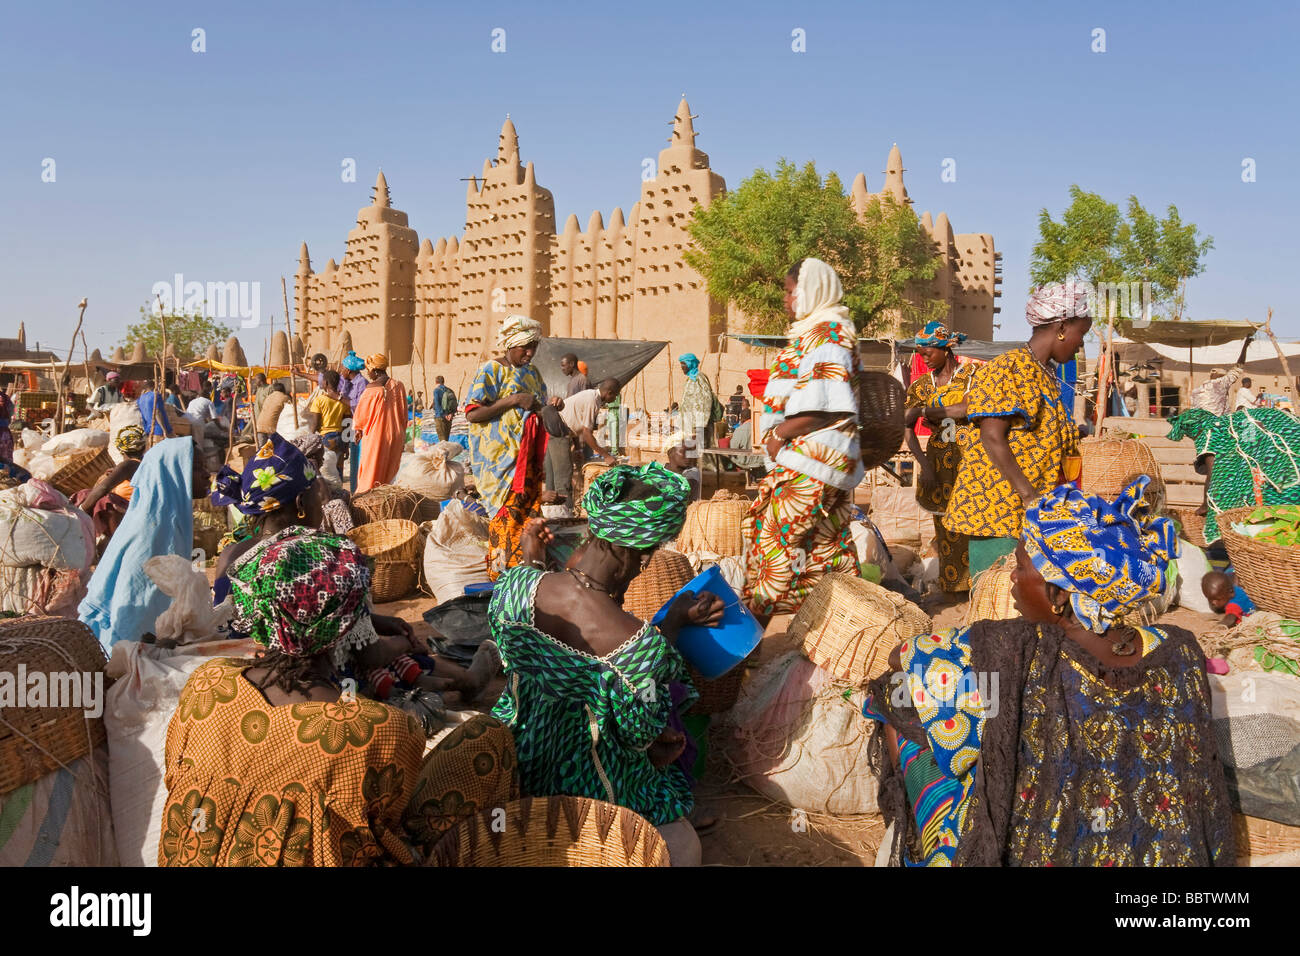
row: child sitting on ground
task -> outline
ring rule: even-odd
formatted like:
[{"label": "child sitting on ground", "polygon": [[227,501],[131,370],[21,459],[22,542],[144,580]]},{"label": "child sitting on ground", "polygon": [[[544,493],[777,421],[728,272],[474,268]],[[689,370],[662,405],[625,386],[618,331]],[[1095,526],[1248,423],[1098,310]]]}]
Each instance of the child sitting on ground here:
[{"label": "child sitting on ground", "polygon": [[1201,583],[1202,591],[1214,612],[1225,615],[1222,623],[1229,627],[1235,627],[1243,619],[1256,610],[1256,606],[1244,589],[1237,585],[1233,574],[1216,571],[1212,571],[1204,575]]}]

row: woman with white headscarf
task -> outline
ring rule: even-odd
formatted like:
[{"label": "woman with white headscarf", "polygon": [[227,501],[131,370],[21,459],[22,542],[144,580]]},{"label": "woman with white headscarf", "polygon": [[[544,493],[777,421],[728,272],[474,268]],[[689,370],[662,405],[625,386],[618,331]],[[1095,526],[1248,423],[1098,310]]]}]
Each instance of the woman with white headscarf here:
[{"label": "woman with white headscarf", "polygon": [[1063,363],[1074,357],[1091,325],[1087,285],[1069,282],[1047,285],[1031,293],[1026,309],[1026,320],[1032,331],[1025,347],[1006,352],[978,370],[967,396],[967,420],[974,426],[960,435],[961,461],[943,523],[949,531],[969,535],[969,571],[972,579],[1004,556],[1013,553],[1021,536],[1024,513],[1043,495],[1064,482],[1078,478],[1077,429],[1061,395],[1060,383],[1050,362]]},{"label": "woman with white headscarf", "polygon": [[491,520],[489,526],[489,574],[492,579],[519,562],[521,533],[529,518],[540,516],[547,434],[538,413],[549,398],[542,375],[532,363],[542,331],[540,323],[523,315],[508,315],[502,322],[495,341],[502,356],[490,360],[479,369],[466,398],[465,411],[469,424],[469,448],[477,492]]},{"label": "woman with white headscarf", "polygon": [[840,571],[857,574],[858,566],[850,530],[851,494],[863,476],[859,439],[857,384],[860,366],[854,321],[841,302],[843,292],[839,278],[829,264],[809,257],[790,269],[785,279],[785,308],[795,321],[789,329],[789,343],[777,356],[765,390],[759,428],[769,458],[774,462],[741,529],[747,546],[745,598],[759,617],[795,611],[825,572]]}]

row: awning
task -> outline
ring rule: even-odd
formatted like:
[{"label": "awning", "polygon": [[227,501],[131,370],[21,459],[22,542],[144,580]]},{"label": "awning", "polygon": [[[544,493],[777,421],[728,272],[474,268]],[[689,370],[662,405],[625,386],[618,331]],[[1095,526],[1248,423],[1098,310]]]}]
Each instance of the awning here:
[{"label": "awning", "polygon": [[[1154,346],[1161,345],[1184,350],[1191,348],[1201,348],[1235,342],[1238,349],[1248,333],[1260,327],[1246,320],[1225,320],[1190,321],[1156,320],[1145,326],[1130,326],[1126,339]],[[1228,363],[1235,361],[1235,351]]]},{"label": "awning", "polygon": [[627,341],[585,338],[544,337],[539,344],[533,363],[543,375],[549,394],[563,396],[567,395],[568,381],[560,368],[560,359],[564,354],[573,353],[588,366],[588,381],[593,388],[603,379],[613,377],[624,386],[655,358],[669,343],[665,341]]},{"label": "awning", "polygon": [[[978,360],[989,361],[1006,352],[1022,347],[1025,343],[1021,341],[988,341],[969,339],[953,349],[956,354]],[[754,348],[780,349],[789,342],[787,335],[759,335],[728,333],[728,337]],[[868,338],[859,340],[859,349],[866,349],[876,346],[889,348],[889,339]],[[897,352],[911,354],[917,347],[911,338],[894,342]]]},{"label": "awning", "polygon": [[277,367],[265,368],[261,366],[249,366],[245,367],[228,365],[221,362],[205,358],[188,364],[184,367],[191,368],[201,368],[211,371],[237,375],[245,378],[260,373],[266,374],[269,380],[289,377],[292,373],[288,370]]}]

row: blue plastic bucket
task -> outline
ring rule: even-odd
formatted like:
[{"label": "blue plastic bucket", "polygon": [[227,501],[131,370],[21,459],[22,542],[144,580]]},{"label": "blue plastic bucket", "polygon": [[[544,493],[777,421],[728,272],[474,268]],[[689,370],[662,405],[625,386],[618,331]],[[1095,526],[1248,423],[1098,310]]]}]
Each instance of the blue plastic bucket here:
[{"label": "blue plastic bucket", "polygon": [[484,582],[465,586],[464,591],[464,595],[473,595],[485,593],[491,593],[496,585],[492,582]]},{"label": "blue plastic bucket", "polygon": [[717,627],[709,628],[693,625],[684,626],[679,631],[676,646],[682,654],[706,679],[713,680],[722,676],[739,664],[758,646],[764,630],[723,577],[717,565],[702,572],[672,597],[652,618],[651,623],[657,625],[661,623],[668,609],[679,596],[688,593],[697,594],[707,591],[721,598],[725,606],[723,618]]}]

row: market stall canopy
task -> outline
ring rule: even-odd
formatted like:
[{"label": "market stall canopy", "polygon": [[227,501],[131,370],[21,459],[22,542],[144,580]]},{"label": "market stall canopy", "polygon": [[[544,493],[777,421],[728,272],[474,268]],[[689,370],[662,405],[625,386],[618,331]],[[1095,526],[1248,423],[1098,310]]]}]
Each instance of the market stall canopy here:
[{"label": "market stall canopy", "polygon": [[[1025,343],[1021,341],[988,341],[969,339],[953,349],[956,354],[981,361],[989,361],[1006,352],[1022,347]],[[741,342],[753,348],[777,349],[784,347],[788,341],[788,337],[781,335],[760,335],[728,333],[728,337]],[[866,352],[889,348],[889,339],[868,338],[859,340],[859,350]],[[917,348],[912,338],[895,342],[895,347],[899,353],[911,353]]]},{"label": "market stall canopy", "polygon": [[571,352],[587,365],[589,382],[593,388],[603,379],[613,377],[625,385],[653,360],[669,344],[664,341],[625,341],[601,339],[544,337],[540,342],[533,363],[541,373],[551,395],[566,396],[569,383],[560,368],[560,358]]},{"label": "market stall canopy", "polygon": [[[1189,350],[1186,346],[1177,347],[1156,342],[1143,342],[1116,335],[1115,344],[1121,362],[1133,364],[1149,360],[1154,354],[1163,358],[1166,371],[1184,371],[1188,368]],[[1244,332],[1222,344],[1205,347],[1190,348],[1190,357],[1196,368],[1233,367],[1240,353]],[[1249,346],[1245,363],[1247,370],[1260,374],[1283,374],[1276,348],[1266,339],[1261,341],[1258,337]],[[1279,346],[1289,361],[1297,362],[1296,367],[1300,367],[1300,343],[1279,342]]]},{"label": "market stall canopy", "polygon": [[219,372],[227,374],[234,374],[245,378],[258,373],[265,373],[270,380],[288,377],[292,374],[286,369],[272,367],[268,370],[260,366],[241,366],[231,365],[205,358],[194,362],[188,363],[185,367],[192,368],[201,368],[213,372]]},{"label": "market stall canopy", "polygon": [[[1238,349],[1245,336],[1260,327],[1254,323],[1244,320],[1225,320],[1190,321],[1156,320],[1143,327],[1132,326],[1128,331],[1126,339],[1154,346],[1159,345],[1183,350],[1235,343]],[[1228,364],[1235,360],[1235,350]]]}]

